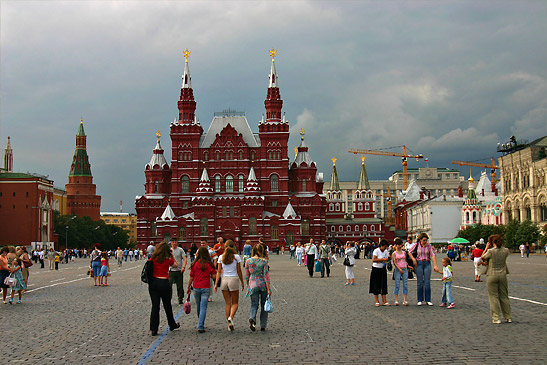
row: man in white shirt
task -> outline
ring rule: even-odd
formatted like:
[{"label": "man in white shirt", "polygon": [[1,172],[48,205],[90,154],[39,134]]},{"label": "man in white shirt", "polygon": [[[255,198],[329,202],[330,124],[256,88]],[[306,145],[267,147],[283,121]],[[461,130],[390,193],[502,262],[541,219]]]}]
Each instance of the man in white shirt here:
[{"label": "man in white shirt", "polygon": [[405,242],[404,248],[407,252],[413,245],[412,240],[412,238],[413,237],[409,236],[408,235],[407,242]]},{"label": "man in white shirt", "polygon": [[171,286],[174,282],[177,288],[178,302],[179,304],[183,304],[184,297],[183,280],[183,274],[185,270],[187,264],[187,260],[186,253],[179,245],[178,241],[175,239],[171,239],[171,250],[174,258],[178,265],[178,267],[169,267],[169,282]]},{"label": "man in white shirt", "polygon": [[318,259],[318,251],[313,239],[314,238],[310,238],[310,241],[309,246],[307,252],[307,265],[309,273],[310,278],[313,277],[315,261],[319,260]]},{"label": "man in white shirt", "polygon": [[115,256],[117,260],[118,266],[120,267],[122,266],[123,256],[123,251],[119,246],[115,252]]}]

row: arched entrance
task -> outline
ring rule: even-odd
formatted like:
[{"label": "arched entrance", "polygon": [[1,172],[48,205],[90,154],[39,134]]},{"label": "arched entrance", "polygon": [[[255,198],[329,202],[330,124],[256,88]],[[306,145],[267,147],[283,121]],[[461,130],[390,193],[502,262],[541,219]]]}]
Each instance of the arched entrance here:
[{"label": "arched entrance", "polygon": [[238,226],[232,221],[226,221],[221,224],[219,237],[223,238],[225,242],[230,239],[236,244],[236,248],[240,251],[242,251],[242,243],[240,237],[240,230]]}]

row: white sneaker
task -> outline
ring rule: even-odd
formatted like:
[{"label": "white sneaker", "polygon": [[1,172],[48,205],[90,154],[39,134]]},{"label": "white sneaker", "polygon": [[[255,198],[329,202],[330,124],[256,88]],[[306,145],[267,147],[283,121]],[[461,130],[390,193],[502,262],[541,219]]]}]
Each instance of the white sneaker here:
[{"label": "white sneaker", "polygon": [[428,307],[429,306],[433,306],[433,303],[431,302],[427,302]]},{"label": "white sneaker", "polygon": [[422,305],[422,302],[418,302],[417,305],[420,306]]}]

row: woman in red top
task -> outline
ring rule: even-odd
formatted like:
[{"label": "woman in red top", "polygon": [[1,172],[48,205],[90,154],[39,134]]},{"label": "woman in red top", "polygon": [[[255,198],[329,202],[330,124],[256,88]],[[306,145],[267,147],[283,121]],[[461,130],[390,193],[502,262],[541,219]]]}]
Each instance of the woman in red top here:
[{"label": "woman in red top", "polygon": [[149,292],[152,303],[152,307],[150,319],[150,328],[152,336],[156,336],[158,331],[159,322],[160,298],[161,300],[167,317],[170,330],[172,331],[180,327],[180,324],[175,322],[171,305],[172,287],[169,283],[168,278],[168,270],[170,266],[177,268],[178,265],[171,252],[170,247],[164,240],[156,246],[154,253],[150,259],[153,263],[153,278],[149,285]]},{"label": "woman in red top", "polygon": [[196,258],[191,265],[190,274],[190,278],[187,291],[189,294],[193,286],[198,319],[198,323],[197,327],[199,333],[205,333],[204,324],[206,315],[211,283],[210,279],[216,275],[216,271],[206,246],[202,246],[198,249]]},{"label": "woman in red top", "polygon": [[[481,282],[480,277],[481,277],[479,267],[481,261],[481,257],[483,253],[483,246],[482,242],[477,242],[476,244],[476,248],[473,249],[472,252],[471,256],[473,259],[475,270],[475,282]],[[482,237],[480,241],[483,241]]]}]

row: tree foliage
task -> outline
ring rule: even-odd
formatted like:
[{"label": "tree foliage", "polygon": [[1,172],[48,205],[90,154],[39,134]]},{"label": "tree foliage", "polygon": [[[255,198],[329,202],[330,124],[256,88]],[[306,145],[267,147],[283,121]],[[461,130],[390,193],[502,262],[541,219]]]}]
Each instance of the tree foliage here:
[{"label": "tree foliage", "polygon": [[502,236],[505,234],[505,226],[501,225],[484,225],[479,223],[475,225],[467,227],[465,229],[458,231],[458,236],[467,239],[472,244],[473,244],[483,238],[486,243],[489,236],[493,234],[498,234]]},{"label": "tree foliage", "polygon": [[128,233],[119,227],[105,224],[103,220],[94,221],[88,216],[81,218],[74,215],[65,215],[61,216],[58,212],[54,211],[54,232],[59,236],[59,245],[64,247],[67,240],[67,231],[68,233],[68,248],[90,248],[96,243],[101,243],[101,250],[113,250],[119,246],[124,247],[128,246]]}]

